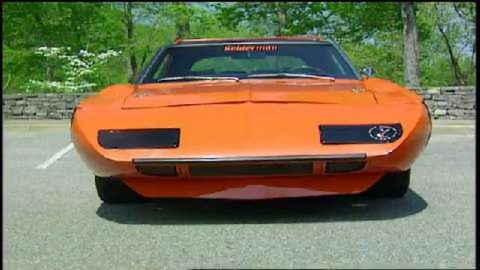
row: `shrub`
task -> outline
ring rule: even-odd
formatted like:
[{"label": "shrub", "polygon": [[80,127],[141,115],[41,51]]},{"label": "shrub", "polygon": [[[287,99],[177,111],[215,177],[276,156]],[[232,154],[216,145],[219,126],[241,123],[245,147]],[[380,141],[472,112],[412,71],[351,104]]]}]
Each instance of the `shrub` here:
[{"label": "shrub", "polygon": [[40,47],[35,50],[35,54],[43,56],[46,62],[47,74],[47,79],[43,80],[31,80],[24,86],[26,93],[35,92],[85,92],[92,91],[97,85],[97,81],[101,80],[99,70],[108,63],[108,61],[121,55],[122,51],[108,50],[98,54],[85,50],[81,50],[76,54],[70,54],[70,47]]}]

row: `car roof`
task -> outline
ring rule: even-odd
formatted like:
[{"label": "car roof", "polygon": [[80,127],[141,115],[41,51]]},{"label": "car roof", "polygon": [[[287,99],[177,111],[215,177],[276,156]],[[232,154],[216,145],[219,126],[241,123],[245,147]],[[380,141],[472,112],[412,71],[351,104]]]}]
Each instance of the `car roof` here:
[{"label": "car roof", "polygon": [[301,36],[275,36],[271,37],[251,38],[214,38],[192,39],[177,39],[175,43],[176,45],[189,44],[198,44],[219,43],[228,43],[251,42],[255,42],[278,41],[296,41],[294,42],[303,41],[324,41],[320,36],[314,35],[305,35]]}]

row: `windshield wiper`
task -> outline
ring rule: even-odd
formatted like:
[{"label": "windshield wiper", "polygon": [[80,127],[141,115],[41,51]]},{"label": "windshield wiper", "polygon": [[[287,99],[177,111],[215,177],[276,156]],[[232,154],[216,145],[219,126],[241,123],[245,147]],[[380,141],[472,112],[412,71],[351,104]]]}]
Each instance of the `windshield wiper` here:
[{"label": "windshield wiper", "polygon": [[239,81],[239,78],[237,77],[221,77],[203,76],[180,76],[176,77],[169,77],[158,79],[157,78],[156,82],[170,81],[174,81],[193,80],[232,80]]},{"label": "windshield wiper", "polygon": [[305,78],[322,79],[329,80],[333,82],[335,81],[335,77],[306,74],[294,73],[274,73],[270,74],[253,74],[248,76],[248,78]]}]

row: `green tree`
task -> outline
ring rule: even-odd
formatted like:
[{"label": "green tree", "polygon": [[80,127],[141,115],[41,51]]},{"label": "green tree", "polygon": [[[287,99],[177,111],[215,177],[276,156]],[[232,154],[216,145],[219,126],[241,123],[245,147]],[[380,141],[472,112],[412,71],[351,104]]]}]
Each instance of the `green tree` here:
[{"label": "green tree", "polygon": [[332,24],[329,37],[340,43],[346,42],[353,43],[363,43],[375,38],[376,33],[396,32],[401,31],[402,27],[400,4],[388,2],[379,3],[359,2],[342,3],[334,2],[327,3],[327,11],[332,17],[330,21]]},{"label": "green tree", "polygon": [[[235,29],[240,26],[246,26],[252,29],[255,29],[265,35],[301,35],[310,33],[314,33],[324,28],[328,25],[330,14],[325,14],[327,6],[325,3],[315,2],[242,2],[231,5],[223,5],[219,4],[216,6],[219,11],[219,15],[221,23],[230,29]],[[260,25],[264,27],[257,27]]]},{"label": "green tree", "polygon": [[[404,54],[403,50],[401,4],[389,2],[382,3],[290,2],[270,2],[193,3],[157,2],[69,3],[29,2],[23,3],[4,3],[3,8],[3,92],[21,91],[28,80],[47,81],[63,81],[60,63],[46,61],[34,53],[38,47],[70,47],[72,51],[87,50],[97,54],[110,49],[124,51],[122,55],[96,70],[95,83],[99,89],[113,83],[133,81],[146,66],[158,48],[174,42],[176,38],[255,37],[263,36],[317,34],[340,43],[358,68],[368,64],[373,65],[377,71],[378,76],[390,79],[400,84],[404,84]],[[446,85],[475,83],[476,70],[475,29],[476,16],[474,3],[458,2],[454,3],[416,3],[416,22],[420,47],[419,56],[421,73],[420,80],[421,85]]]},{"label": "green tree", "polygon": [[[475,3],[434,3],[431,8],[434,12],[434,23],[443,40],[447,52],[449,57],[451,68],[453,72],[456,84],[463,85],[468,84],[470,78],[475,71],[476,64],[474,60],[476,51],[475,46],[476,41],[475,38]],[[471,57],[466,65],[461,64],[462,59]],[[470,56],[465,50],[470,49]]]},{"label": "green tree", "polygon": [[[30,79],[55,79],[55,66],[42,62],[42,58],[34,54],[35,48],[44,46],[51,47],[69,47],[77,51],[83,48],[95,49],[112,48],[117,48],[121,35],[121,31],[115,31],[115,24],[111,17],[111,6],[100,3],[6,3],[3,7],[3,33],[4,39],[3,48],[4,52],[3,65],[4,92],[12,88],[18,89]],[[9,85],[4,84],[8,81]]]}]

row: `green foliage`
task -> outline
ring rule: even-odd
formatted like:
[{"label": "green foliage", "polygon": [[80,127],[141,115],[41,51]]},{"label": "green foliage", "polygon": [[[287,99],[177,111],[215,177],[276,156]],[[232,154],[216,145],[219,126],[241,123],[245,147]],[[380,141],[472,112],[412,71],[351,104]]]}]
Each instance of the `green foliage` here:
[{"label": "green foliage", "polygon": [[[98,68],[92,82],[98,86],[93,90],[98,90],[110,84],[127,82],[131,78],[133,57],[139,71],[146,67],[158,48],[174,42],[176,38],[256,37],[278,35],[319,34],[340,43],[359,70],[364,65],[373,65],[378,76],[403,84],[403,24],[401,18],[399,3],[387,2],[383,3],[349,2],[246,2],[212,3],[137,2],[130,4],[123,2],[113,3],[103,2],[91,3],[45,2],[11,3],[3,4],[3,93],[22,91],[28,81],[61,81],[67,79],[59,66],[34,53],[37,47],[71,47],[72,51],[87,50],[96,54],[111,49],[125,52],[121,56]],[[422,86],[440,86],[475,82],[476,64],[473,49],[475,45],[475,3],[417,3],[417,25],[419,30],[421,77]],[[132,37],[127,36],[129,18],[132,23]],[[450,44],[452,55],[458,66],[453,65],[446,39]],[[445,29],[444,36],[438,29]],[[127,6],[133,7],[130,14]]]},{"label": "green foliage", "polygon": [[324,16],[328,11],[325,3],[315,2],[242,2],[237,4],[228,6],[217,4],[217,8],[219,11],[219,17],[221,22],[230,29],[236,29],[240,26],[245,26],[251,29],[255,29],[264,35],[301,35],[327,27],[329,16]]},{"label": "green foliage", "polygon": [[331,17],[330,21],[332,29],[329,38],[336,39],[339,43],[343,43],[344,41],[357,43],[362,42],[373,37],[378,32],[385,33],[402,31],[402,24],[400,8],[400,3],[380,2],[381,3],[358,2],[342,3],[336,2],[330,2],[328,5],[328,10]]},{"label": "green foliage", "polygon": [[364,66],[369,65],[374,67],[376,72],[376,76],[382,78],[386,78],[400,84],[404,84],[403,71],[403,56],[402,37],[400,33],[390,32],[380,32],[374,35],[372,42],[364,44],[349,42],[342,43],[342,47],[359,71]]}]

